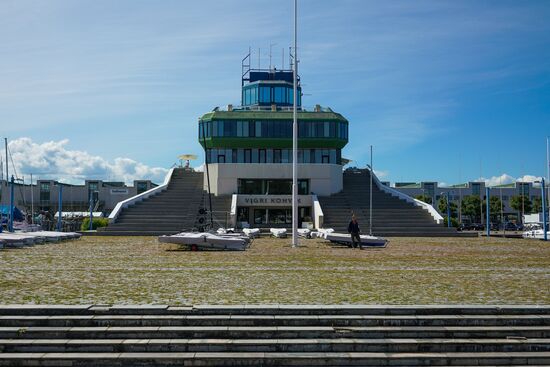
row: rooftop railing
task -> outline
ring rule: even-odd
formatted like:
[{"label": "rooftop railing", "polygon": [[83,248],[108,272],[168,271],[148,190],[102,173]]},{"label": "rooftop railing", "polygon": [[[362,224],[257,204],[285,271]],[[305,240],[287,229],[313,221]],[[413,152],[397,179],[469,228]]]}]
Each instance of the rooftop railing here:
[{"label": "rooftop railing", "polygon": [[[213,109],[213,112],[221,111],[225,111],[229,112],[234,111],[271,111],[275,109],[271,106],[264,106],[254,105],[252,106],[237,106],[217,107]],[[308,107],[298,106],[297,110],[300,112],[334,112],[330,107],[326,107],[318,106]],[[293,106],[283,106],[275,105],[276,111],[280,111],[293,112]]]}]

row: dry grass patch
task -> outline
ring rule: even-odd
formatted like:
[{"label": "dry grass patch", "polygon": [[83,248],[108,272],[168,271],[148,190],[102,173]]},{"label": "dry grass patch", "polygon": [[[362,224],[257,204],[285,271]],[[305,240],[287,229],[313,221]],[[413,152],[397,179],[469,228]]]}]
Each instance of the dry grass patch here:
[{"label": "dry grass patch", "polygon": [[456,303],[511,304],[550,304],[550,244],[533,240],[469,238],[394,238],[387,249],[355,250],[330,246],[322,240],[304,240],[302,248],[290,249],[288,239],[256,239],[248,252],[199,252],[167,251],[169,245],[160,244],[153,237],[84,237],[77,241],[13,250],[0,250],[0,303],[119,303],[214,304],[307,303],[342,304],[348,303],[377,304],[423,304]]}]

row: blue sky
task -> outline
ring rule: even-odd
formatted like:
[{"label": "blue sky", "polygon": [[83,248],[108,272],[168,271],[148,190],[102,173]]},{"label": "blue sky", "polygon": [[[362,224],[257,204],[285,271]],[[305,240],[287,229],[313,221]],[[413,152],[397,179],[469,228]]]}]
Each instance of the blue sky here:
[{"label": "blue sky", "polygon": [[[269,44],[273,45],[273,63],[280,67],[282,47],[287,50],[292,41],[292,1],[215,1],[211,0],[195,1],[47,1],[1,0],[0,5],[0,136],[15,140],[27,137],[11,149],[18,152],[19,169],[24,173],[93,176],[130,180],[140,174],[158,179],[180,153],[202,153],[196,139],[197,118],[214,107],[240,103],[240,62],[250,46],[257,64],[257,50],[261,47],[261,65],[267,67]],[[453,183],[481,177],[503,177],[506,181],[526,175],[545,175],[546,136],[550,134],[550,1],[431,1],[299,0],[299,54],[305,106],[321,104],[342,113],[350,122],[350,142],[343,154],[362,166],[368,162],[368,144],[375,146],[375,165],[385,180],[398,181],[430,180]],[[74,166],[91,157],[96,164],[83,169]]]}]

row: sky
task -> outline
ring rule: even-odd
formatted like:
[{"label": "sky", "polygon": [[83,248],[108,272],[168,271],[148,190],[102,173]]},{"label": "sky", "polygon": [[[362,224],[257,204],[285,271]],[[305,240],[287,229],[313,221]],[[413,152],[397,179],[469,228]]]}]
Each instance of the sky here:
[{"label": "sky", "polygon": [[[0,0],[0,137],[8,137],[18,175],[58,178],[69,181],[97,178],[128,181],[149,178],[159,183],[181,153],[195,153],[201,158],[192,164],[200,166],[203,155],[197,140],[197,119],[216,106],[240,105],[241,60],[252,47],[253,66],[260,65],[268,68],[271,44],[273,66],[282,67],[282,49],[287,54],[293,36],[292,0],[273,1],[257,0],[148,1],[138,0],[52,0],[46,1]],[[546,139],[550,131],[550,1],[437,1],[299,0],[298,52],[305,107],[328,106],[350,120],[350,140],[342,155],[363,168],[370,160],[368,145],[374,145],[374,167],[383,181],[436,181],[450,184],[483,178],[494,184],[546,176]]]}]

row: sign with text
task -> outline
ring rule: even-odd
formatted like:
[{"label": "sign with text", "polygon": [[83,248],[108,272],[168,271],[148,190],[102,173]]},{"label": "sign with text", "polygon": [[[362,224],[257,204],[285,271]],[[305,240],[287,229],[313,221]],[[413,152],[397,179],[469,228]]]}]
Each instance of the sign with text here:
[{"label": "sign with text", "polygon": [[[249,206],[266,207],[288,207],[292,206],[292,195],[242,195],[238,194],[237,197],[237,205],[245,207]],[[298,195],[298,206],[312,206],[312,200],[310,195]]]}]

